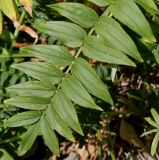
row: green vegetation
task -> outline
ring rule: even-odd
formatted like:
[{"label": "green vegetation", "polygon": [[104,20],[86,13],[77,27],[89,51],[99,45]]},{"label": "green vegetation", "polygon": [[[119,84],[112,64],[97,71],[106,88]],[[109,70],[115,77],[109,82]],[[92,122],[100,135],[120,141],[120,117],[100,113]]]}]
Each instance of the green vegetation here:
[{"label": "green vegetation", "polygon": [[[46,145],[45,151],[47,156],[46,148],[48,147],[52,155],[60,157],[60,148],[62,141],[69,141],[74,143],[78,140],[80,144],[88,138],[90,140],[93,136],[97,149],[97,159],[103,159],[105,151],[102,146],[106,146],[106,152],[109,153],[112,159],[123,158],[124,153],[140,149],[145,152],[149,153],[153,156],[157,156],[157,149],[159,138],[159,117],[158,113],[159,101],[159,49],[158,45],[159,33],[159,9],[158,11],[159,2],[154,0],[97,0],[64,2],[47,0],[48,1],[34,0],[0,0],[0,75],[0,153],[1,159],[24,159],[33,155],[38,149],[39,137],[42,137],[42,143]],[[148,136],[150,136],[149,141],[152,145],[146,143]],[[91,138],[87,137],[91,134]]]}]

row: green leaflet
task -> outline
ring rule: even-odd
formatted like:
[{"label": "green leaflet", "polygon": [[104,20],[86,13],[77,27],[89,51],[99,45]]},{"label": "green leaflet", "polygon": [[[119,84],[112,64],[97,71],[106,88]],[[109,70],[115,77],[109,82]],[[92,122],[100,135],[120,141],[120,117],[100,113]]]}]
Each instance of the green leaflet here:
[{"label": "green leaflet", "polygon": [[23,62],[25,63],[14,64],[13,67],[29,75],[30,76],[31,76],[36,79],[40,80],[44,82],[47,82],[51,84],[55,84],[59,82],[63,76],[64,74],[58,69],[52,65],[44,62]]},{"label": "green leaflet", "polygon": [[159,131],[158,131],[155,136],[152,143],[151,148],[151,155],[154,156],[155,155],[158,144],[159,140]]},{"label": "green leaflet", "polygon": [[4,149],[0,148],[0,153],[2,153],[1,158],[0,156],[1,160],[14,160],[12,156]]},{"label": "green leaflet", "polygon": [[74,47],[79,47],[83,44],[83,40],[86,35],[86,31],[85,33],[84,29],[77,25],[72,23],[61,21],[49,21],[51,22],[41,23],[35,24],[33,25],[38,31],[43,32],[47,34],[56,38],[64,44],[69,47],[76,48]]},{"label": "green leaflet", "polygon": [[19,149],[19,155],[23,155],[24,154],[30,149],[34,142],[38,134],[39,130],[39,123],[37,123],[33,125],[29,127],[29,128],[22,139]]},{"label": "green leaflet", "polygon": [[153,34],[150,26],[146,19],[138,7],[135,3],[134,0],[118,0],[118,1],[112,4],[108,9],[113,15],[114,16],[120,21],[124,24],[128,26],[131,29],[143,37],[144,37],[145,41],[150,42],[155,42],[156,40]]},{"label": "green leaflet", "polygon": [[159,129],[159,124],[151,119],[152,118],[147,117],[149,118],[145,118],[145,119],[148,123],[154,127]]},{"label": "green leaflet", "polygon": [[[54,107],[56,111],[64,122],[77,132],[82,135],[83,135],[83,133],[79,123],[77,115],[74,107],[72,103],[63,92],[59,90],[56,94],[53,99],[53,107]],[[70,92],[72,91],[71,90],[68,85],[67,87],[65,83],[65,81],[62,86],[64,86],[64,89],[70,89]],[[66,92],[68,96],[72,93],[69,94],[68,92],[67,92]],[[73,84],[72,87],[74,87]],[[77,87],[76,89],[78,90]]]},{"label": "green leaflet", "polygon": [[102,39],[99,37],[93,36],[89,36],[85,38],[83,48],[82,46],[82,50],[87,57],[98,60],[98,61],[110,63],[115,64],[126,65],[135,66],[135,64],[122,52],[113,48]]},{"label": "green leaflet", "polygon": [[113,47],[119,50],[124,52],[130,56],[136,59],[137,60],[142,62],[143,61],[139,53],[135,44],[125,31],[122,28],[118,22],[111,18],[106,16],[102,16],[101,18],[100,16],[99,22],[95,25],[95,29],[97,33],[101,37],[103,37],[105,41]]},{"label": "green leaflet", "polygon": [[[66,122],[68,121],[64,121],[60,116],[61,113],[58,114],[54,107],[53,102],[48,108],[46,112],[46,116],[48,119],[53,129],[54,129],[60,134],[67,139],[71,141],[75,142],[75,140],[72,134],[72,133],[71,129],[67,126],[65,122]],[[71,117],[73,116],[75,115],[71,115]]]},{"label": "green leaflet", "polygon": [[151,113],[155,121],[159,124],[159,115],[155,109],[153,107],[151,110]]},{"label": "green leaflet", "polygon": [[37,57],[43,59],[43,60],[52,64],[55,66],[66,66],[70,64],[72,62],[73,58],[69,53],[68,50],[63,47],[56,45],[33,45],[35,46],[30,46],[21,48],[21,53],[24,54],[31,56]]},{"label": "green leaflet", "polygon": [[17,20],[17,11],[18,11],[17,7],[15,3],[15,0],[0,0],[0,8],[5,15],[13,21],[13,22]]},{"label": "green leaflet", "polygon": [[39,112],[35,111],[29,111],[25,112],[19,113],[13,116],[6,121],[5,124],[7,127],[16,127],[23,126],[27,125],[32,124],[38,121],[41,115]]},{"label": "green leaflet", "polygon": [[100,110],[103,110],[95,104],[93,100],[89,94],[78,80],[74,77],[70,75],[67,75],[65,79],[63,81],[61,85],[62,89],[67,96],[73,101],[81,106],[88,108]]},{"label": "green leaflet", "polygon": [[108,6],[111,2],[111,0],[88,0],[93,3],[94,3],[99,6],[102,7]]},{"label": "green leaflet", "polygon": [[41,120],[40,123],[40,129],[43,135],[43,138],[45,143],[49,148],[55,155],[59,156],[59,147],[58,140],[54,132],[51,127],[49,122],[45,116],[46,115],[44,115]]},{"label": "green leaflet", "polygon": [[148,12],[152,14],[159,14],[159,11],[155,3],[154,4],[154,0],[135,0],[136,2],[137,3],[142,7]]},{"label": "green leaflet", "polygon": [[45,98],[32,96],[18,96],[11,98],[5,101],[6,104],[8,104],[16,106],[20,108],[22,108],[32,110],[41,110],[45,109],[50,102],[50,99],[49,98]]},{"label": "green leaflet", "polygon": [[152,133],[158,132],[159,130],[157,129],[152,129],[154,130],[147,131],[142,134],[141,137],[148,135]]},{"label": "green leaflet", "polygon": [[113,102],[109,93],[106,86],[104,84],[100,79],[94,70],[89,64],[88,62],[81,58],[79,58],[75,60],[75,62],[72,67],[72,73],[75,77],[79,79],[88,91],[95,96],[111,104],[113,104]]},{"label": "green leaflet", "polygon": [[83,4],[77,3],[65,2],[61,2],[63,3],[58,3],[50,5],[48,6],[53,9],[63,16],[67,17],[68,18],[73,21],[73,22],[78,24],[83,27],[88,28],[92,27],[98,20],[98,16],[96,12],[92,9]]},{"label": "green leaflet", "polygon": [[0,35],[2,33],[3,23],[3,19],[1,9],[0,11]]},{"label": "green leaflet", "polygon": [[53,95],[55,90],[56,90],[56,87],[48,83],[37,81],[28,81],[30,82],[21,83],[7,88],[7,91],[12,93],[13,92],[20,95],[31,96],[39,96],[45,98],[49,97]]}]

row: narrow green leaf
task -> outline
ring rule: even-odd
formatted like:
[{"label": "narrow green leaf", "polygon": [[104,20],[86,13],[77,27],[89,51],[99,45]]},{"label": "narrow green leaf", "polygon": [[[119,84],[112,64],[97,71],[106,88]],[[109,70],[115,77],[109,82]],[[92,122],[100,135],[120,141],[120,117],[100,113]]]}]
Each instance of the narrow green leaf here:
[{"label": "narrow green leaf", "polygon": [[157,14],[158,16],[159,12],[159,11],[154,1],[155,0],[135,0],[136,2],[137,3],[142,7],[148,12],[152,14]]},{"label": "narrow green leaf", "polygon": [[155,121],[159,124],[159,115],[153,107],[151,110],[151,113]]},{"label": "narrow green leaf", "polygon": [[22,63],[11,65],[15,68],[29,75],[30,76],[31,76],[36,79],[40,80],[44,82],[47,82],[51,84],[55,84],[59,82],[63,76],[63,73],[57,68],[50,64],[43,62],[25,62],[23,63]]},{"label": "narrow green leaf", "polygon": [[102,16],[101,18],[100,16],[99,22],[95,25],[95,29],[97,33],[101,37],[103,37],[105,41],[113,47],[119,50],[124,52],[130,56],[136,59],[137,60],[142,62],[143,61],[139,53],[135,44],[125,31],[122,28],[118,22],[111,18],[106,16]]},{"label": "narrow green leaf", "polygon": [[50,125],[50,124],[45,116],[46,115],[44,115],[41,120],[40,123],[41,133],[42,131],[44,141],[45,143],[49,148],[55,155],[59,156],[59,147],[58,140],[55,134]]},{"label": "narrow green leaf", "polygon": [[159,129],[159,124],[154,121],[150,118],[149,117],[144,119],[151,125],[154,126],[154,127]]},{"label": "narrow green leaf", "polygon": [[53,99],[53,106],[56,111],[64,122],[77,132],[82,135],[83,135],[83,133],[79,123],[75,108],[74,107],[72,103],[67,97],[60,89],[56,94]]},{"label": "narrow green leaf", "polygon": [[111,0],[88,0],[91,2],[101,7],[103,7],[108,6],[111,2]]},{"label": "narrow green leaf", "polygon": [[[50,123],[53,128],[54,129],[61,135],[67,139],[71,141],[75,142],[75,140],[72,134],[72,131],[71,130],[66,124],[67,121],[64,121],[62,116],[62,119],[60,116],[61,113],[59,113],[56,111],[54,106],[53,103],[48,108],[46,112],[46,115]],[[71,115],[71,117],[73,116],[75,115]],[[77,126],[76,127],[77,129]]]},{"label": "narrow green leaf", "polygon": [[113,104],[113,102],[109,93],[106,86],[100,79],[97,75],[93,68],[90,66],[88,62],[83,59],[79,58],[75,60],[75,62],[72,67],[72,73],[75,77],[79,79],[88,91],[95,96],[111,104]]},{"label": "narrow green leaf", "polygon": [[12,93],[13,92],[20,95],[31,96],[37,96],[45,98],[49,97],[53,95],[55,90],[56,90],[56,87],[48,83],[37,81],[30,81],[28,82],[22,83],[15,85],[12,86],[7,88],[7,91]]},{"label": "narrow green leaf", "polygon": [[74,22],[82,26],[82,27],[89,28],[93,26],[98,20],[98,16],[96,12],[92,9],[83,4],[77,3],[65,2],[61,2],[63,3],[58,3],[50,5],[48,6],[53,9],[63,16],[67,17],[68,18]]},{"label": "narrow green leaf", "polygon": [[35,24],[33,25],[38,31],[43,32],[47,34],[56,38],[64,44],[69,47],[76,48],[74,47],[79,47],[83,44],[83,40],[86,35],[86,31],[85,33],[84,29],[77,25],[72,23],[61,21],[49,21],[51,22],[41,23]]},{"label": "narrow green leaf", "polygon": [[142,137],[148,135],[152,133],[157,132],[159,131],[159,129],[154,129],[143,133],[141,136]]},{"label": "narrow green leaf", "polygon": [[32,96],[16,96],[18,97],[14,97],[7,100],[4,102],[7,104],[13,105],[18,107],[21,108],[32,110],[41,110],[45,109],[50,102],[50,99],[49,98],[45,98]]},{"label": "narrow green leaf", "polygon": [[89,36],[85,38],[83,48],[82,46],[82,50],[87,57],[98,60],[99,61],[109,63],[115,64],[126,65],[135,66],[135,65],[124,53],[120,51],[115,49],[108,44],[102,39],[99,37],[93,36]]},{"label": "narrow green leaf", "polygon": [[144,37],[147,42],[155,42],[156,40],[153,34],[150,26],[146,19],[138,7],[135,3],[134,0],[118,0],[117,2],[113,3],[112,4],[108,9],[113,15],[114,16],[120,21],[124,24],[128,26],[131,29],[143,37]]},{"label": "narrow green leaf", "polygon": [[0,35],[2,33],[3,23],[3,19],[1,9],[0,11]]},{"label": "narrow green leaf", "polygon": [[155,155],[158,144],[159,140],[159,131],[158,131],[155,136],[152,143],[151,148],[151,155],[154,156]]},{"label": "narrow green leaf", "polygon": [[73,56],[70,55],[68,51],[68,50],[63,47],[56,45],[36,45],[34,46],[29,46],[21,48],[20,50],[22,54],[24,54],[34,57],[32,56],[37,57],[43,59],[43,60],[52,64],[55,66],[65,66],[69,65],[72,61],[73,60]]},{"label": "narrow green leaf", "polygon": [[62,89],[67,96],[76,103],[80,105],[81,106],[88,108],[100,110],[103,110],[100,107],[95,104],[92,98],[82,85],[76,78],[70,75],[67,75],[65,79],[63,81],[61,85]]},{"label": "narrow green leaf", "polygon": [[15,115],[8,119],[5,123],[6,126],[11,127],[16,127],[23,126],[27,125],[32,124],[38,121],[41,115],[39,112],[35,111],[29,111],[25,112],[19,113]]},{"label": "narrow green leaf", "polygon": [[0,153],[2,153],[1,157],[0,155],[1,160],[14,160],[12,156],[4,149],[0,148]]},{"label": "narrow green leaf", "polygon": [[15,0],[7,0],[3,1],[5,0],[0,0],[0,8],[5,15],[13,21],[13,22],[17,20],[17,12],[18,10],[16,5]]},{"label": "narrow green leaf", "polygon": [[29,128],[22,139],[19,149],[19,155],[22,155],[26,153],[32,146],[38,134],[39,130],[39,123],[37,123],[33,125],[29,127]]}]

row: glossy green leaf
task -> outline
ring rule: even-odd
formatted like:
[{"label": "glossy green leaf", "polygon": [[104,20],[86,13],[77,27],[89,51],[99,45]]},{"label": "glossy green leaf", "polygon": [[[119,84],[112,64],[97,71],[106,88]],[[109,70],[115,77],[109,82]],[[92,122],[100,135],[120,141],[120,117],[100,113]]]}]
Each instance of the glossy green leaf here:
[{"label": "glossy green leaf", "polygon": [[87,57],[98,60],[98,61],[110,63],[115,64],[126,65],[135,66],[135,65],[124,53],[120,51],[115,49],[104,41],[104,40],[99,37],[93,36],[89,36],[85,38],[84,45],[83,44],[82,50]]},{"label": "glossy green leaf", "polygon": [[158,131],[155,136],[152,143],[151,148],[151,155],[154,156],[155,155],[158,144],[159,140],[159,131]]},{"label": "glossy green leaf", "polygon": [[63,92],[59,90],[56,94],[53,99],[53,106],[56,111],[64,122],[77,132],[82,135],[83,135],[83,133],[79,123],[77,115],[74,107],[72,103]]},{"label": "glossy green leaf", "polygon": [[155,0],[135,0],[137,4],[138,4],[142,7],[148,12],[154,14],[159,14],[159,11],[154,1]]},{"label": "glossy green leaf", "polygon": [[55,90],[56,90],[56,87],[48,83],[46,83],[38,81],[31,81],[23,83],[22,83],[15,85],[12,86],[7,88],[7,91],[12,93],[13,92],[20,95],[31,96],[38,96],[46,98],[51,96],[53,95]]},{"label": "glossy green leaf", "polygon": [[3,23],[3,19],[1,9],[0,11],[0,35],[2,33]]},{"label": "glossy green leaf", "polygon": [[146,19],[138,7],[135,3],[134,0],[118,0],[118,1],[112,4],[108,9],[113,15],[114,16],[120,21],[124,24],[128,26],[131,29],[143,37],[144,37],[145,41],[150,42],[155,42],[156,40],[153,34],[150,26]]},{"label": "glossy green leaf", "polygon": [[16,5],[15,0],[0,0],[0,8],[5,15],[13,21],[13,22],[17,20],[17,10],[18,10]]},{"label": "glossy green leaf", "polygon": [[39,123],[37,123],[33,125],[29,127],[29,128],[22,139],[19,149],[19,155],[23,155],[24,154],[31,148],[38,134],[39,130]]},{"label": "glossy green leaf", "polygon": [[96,24],[95,29],[97,33],[100,37],[104,38],[105,41],[113,47],[121,51],[125,52],[125,53],[139,61],[143,61],[139,53],[135,44],[125,31],[122,28],[118,22],[111,18],[106,16],[102,16],[101,18],[100,16],[99,22]]},{"label": "glossy green leaf", "polygon": [[74,22],[82,26],[82,27],[89,28],[93,26],[98,20],[98,16],[96,12],[92,9],[83,4],[77,3],[65,2],[61,2],[63,3],[56,3],[48,6],[53,9],[63,16],[67,17],[68,18]]},{"label": "glossy green leaf", "polygon": [[113,104],[113,102],[109,93],[106,86],[104,84],[100,79],[94,70],[89,64],[88,62],[81,58],[79,58],[75,60],[75,62],[72,67],[72,73],[75,77],[79,79],[88,91],[95,96],[111,104]]},{"label": "glossy green leaf", "polygon": [[159,115],[155,109],[153,107],[151,110],[151,113],[155,121],[159,124]]},{"label": "glossy green leaf", "polygon": [[65,66],[69,65],[72,61],[73,60],[73,56],[70,55],[68,51],[68,50],[63,47],[56,45],[37,45],[33,46],[30,46],[21,48],[21,50],[20,50],[22,54],[24,54],[34,57],[40,58],[45,61],[50,63],[56,66]]},{"label": "glossy green leaf", "polygon": [[61,21],[50,21],[50,22],[34,24],[33,26],[39,31],[47,34],[51,36],[56,38],[64,44],[69,47],[76,48],[74,47],[79,47],[83,44],[83,40],[86,35],[86,31],[85,33],[84,29],[77,25],[72,23]]},{"label": "glossy green leaf", "polygon": [[53,130],[52,129],[52,128],[49,122],[45,116],[46,115],[44,115],[41,120],[40,123],[40,128],[43,135],[43,138],[45,143],[49,148],[55,155],[59,156],[59,147],[58,140]]},{"label": "glossy green leaf", "polygon": [[29,111],[25,112],[19,113],[15,115],[8,119],[5,123],[6,126],[11,127],[16,127],[23,126],[27,125],[32,124],[38,121],[41,115],[39,112],[35,111]]},{"label": "glossy green leaf", "polygon": [[31,96],[17,96],[12,98],[11,98],[5,101],[6,104],[8,104],[16,106],[20,108],[22,108],[32,110],[41,110],[45,109],[50,102],[50,99],[46,98]]},{"label": "glossy green leaf", "polygon": [[104,7],[109,5],[111,1],[112,0],[88,0],[91,2],[101,7]]},{"label": "glossy green leaf", "polygon": [[[61,112],[60,114],[58,113],[57,112],[54,107],[53,102],[48,108],[46,112],[46,115],[53,129],[55,129],[58,133],[64,137],[69,140],[75,142],[75,140],[72,134],[72,131],[71,130],[66,124],[67,121],[64,121],[60,116]],[[71,116],[72,118],[72,115]]]},{"label": "glossy green leaf", "polygon": [[73,101],[81,106],[88,108],[100,110],[103,110],[95,104],[92,98],[82,85],[79,80],[74,77],[70,75],[68,75],[63,81],[61,85],[62,89],[67,96]]},{"label": "glossy green leaf", "polygon": [[44,82],[47,82],[51,84],[55,84],[59,82],[63,76],[63,73],[58,69],[52,65],[44,62],[23,62],[25,63],[14,64],[13,67],[29,75],[30,76],[31,76],[36,79],[40,80]]}]

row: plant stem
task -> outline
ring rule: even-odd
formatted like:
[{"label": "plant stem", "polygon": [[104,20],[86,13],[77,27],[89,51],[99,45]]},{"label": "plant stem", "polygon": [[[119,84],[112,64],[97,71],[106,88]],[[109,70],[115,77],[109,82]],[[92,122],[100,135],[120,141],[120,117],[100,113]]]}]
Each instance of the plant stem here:
[{"label": "plant stem", "polygon": [[[71,69],[72,65],[74,64],[74,60],[77,58],[78,58],[82,51],[82,48],[83,44],[79,49],[77,53],[76,54],[74,59],[66,71],[65,74],[68,74]],[[94,28],[93,28],[89,31],[88,35],[90,35],[94,32]]]},{"label": "plant stem", "polygon": [[[75,59],[78,58],[82,51],[83,43],[82,45],[77,52],[75,56],[73,61],[71,63],[67,69],[63,78],[61,78],[61,79],[53,95],[52,96],[52,100],[58,90],[60,89],[62,81],[64,80],[66,75],[69,73],[72,67],[75,62]],[[89,31],[88,35],[91,35],[94,31],[94,27]],[[41,117],[40,120],[43,116],[43,114],[44,116],[46,112],[48,107],[47,107]]]},{"label": "plant stem", "polygon": [[[16,28],[14,34],[13,35],[14,37],[12,43],[10,47],[9,52],[11,54],[15,45],[20,31],[19,28]],[[26,14],[25,11],[26,10],[23,10],[19,20],[19,24],[21,25],[24,19]]]}]

